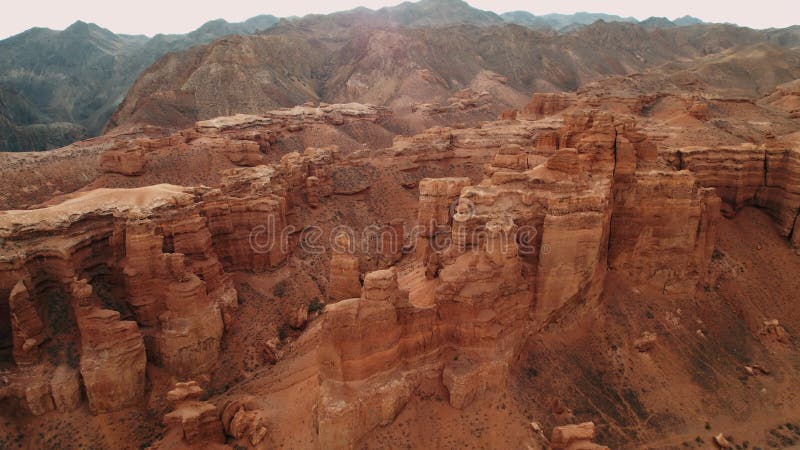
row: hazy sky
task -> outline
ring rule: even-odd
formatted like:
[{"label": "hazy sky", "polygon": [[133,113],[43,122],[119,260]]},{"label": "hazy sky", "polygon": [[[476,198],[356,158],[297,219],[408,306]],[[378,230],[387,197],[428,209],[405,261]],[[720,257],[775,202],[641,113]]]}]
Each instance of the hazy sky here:
[{"label": "hazy sky", "polygon": [[[130,34],[185,33],[212,19],[223,18],[229,21],[241,21],[258,14],[271,14],[282,17],[312,13],[326,13],[364,6],[374,9],[401,3],[397,0],[317,0],[311,1],[293,0],[275,1],[253,0],[195,1],[151,0],[117,1],[101,0],[31,0],[13,1],[7,0],[0,8],[0,40],[35,26],[62,29],[77,20],[93,22],[114,32]],[[467,0],[474,7],[499,13],[516,10],[526,10],[535,14],[587,12],[603,12],[642,19],[652,16],[664,16],[672,19],[687,14],[695,16],[707,21],[735,23],[756,28],[783,27],[800,23],[800,7],[796,0],[766,0],[752,1],[730,0],[665,0],[659,1],[637,0],[510,0]]]}]

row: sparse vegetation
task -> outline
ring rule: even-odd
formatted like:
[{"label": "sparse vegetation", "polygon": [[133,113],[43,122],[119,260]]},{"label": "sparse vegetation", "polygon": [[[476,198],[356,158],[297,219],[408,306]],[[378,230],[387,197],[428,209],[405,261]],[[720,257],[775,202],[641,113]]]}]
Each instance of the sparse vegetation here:
[{"label": "sparse vegetation", "polygon": [[317,298],[316,297],[311,300],[311,301],[308,306],[308,312],[311,313],[322,313],[324,310],[326,305]]},{"label": "sparse vegetation", "polygon": [[285,298],[287,295],[290,288],[287,280],[282,280],[274,285],[273,290],[273,295],[278,298]]},{"label": "sparse vegetation", "polygon": [[288,324],[283,324],[278,330],[278,336],[281,341],[285,340],[288,336],[289,335],[290,327]]},{"label": "sparse vegetation", "polygon": [[[290,20],[265,34],[237,36],[167,56],[137,81],[108,125],[114,133],[41,155],[14,155],[1,165],[10,188],[0,188],[0,215],[3,291],[0,312],[0,448],[209,448],[207,437],[238,450],[255,446],[298,448],[338,446],[448,448],[582,447],[589,440],[614,448],[757,448],[792,448],[800,439],[794,381],[800,376],[796,344],[800,317],[795,309],[800,277],[796,202],[800,57],[798,30],[738,30],[731,25],[674,26],[601,23],[549,32],[504,24],[493,14],[484,14],[488,27],[461,21],[462,1],[427,0],[421,13],[410,3],[384,17],[384,10]],[[33,31],[8,43],[74,42],[69,33]],[[25,78],[42,58],[21,48],[16,64],[0,64]],[[93,87],[100,117],[108,94],[101,85]],[[43,73],[69,75],[75,70],[47,63]],[[176,389],[175,382],[192,380],[204,390]],[[335,245],[341,231],[352,237],[347,249]],[[0,85],[0,123],[9,118]],[[196,95],[179,88],[191,74]],[[222,63],[238,70],[211,70]],[[133,72],[115,81],[133,82]]]}]

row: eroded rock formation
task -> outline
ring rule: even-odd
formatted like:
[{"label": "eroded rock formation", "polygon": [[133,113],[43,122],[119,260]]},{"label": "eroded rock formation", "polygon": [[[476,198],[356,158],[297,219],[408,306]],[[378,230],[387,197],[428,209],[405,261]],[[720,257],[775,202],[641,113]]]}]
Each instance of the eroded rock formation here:
[{"label": "eroded rock formation", "polygon": [[757,204],[766,209],[775,219],[783,235],[789,237],[795,248],[800,248],[800,139],[783,139],[767,142],[765,152],[765,175],[763,184],[756,195]]},{"label": "eroded rock formation", "polygon": [[[179,376],[209,373],[216,365],[225,322],[232,323],[237,305],[237,293],[226,270],[263,271],[280,263],[288,252],[283,232],[286,199],[282,168],[265,167],[229,172],[220,189],[191,188],[163,185],[127,190],[102,189],[75,196],[62,203],[36,210],[3,212],[0,218],[3,252],[0,268],[0,294],[7,299],[12,316],[14,357],[18,367],[43,365],[38,349],[48,336],[58,341],[71,337],[71,327],[80,339],[80,375],[92,410],[98,412],[112,411],[140,402],[145,389],[145,366],[148,360]],[[76,390],[71,378],[58,371],[51,395],[59,409],[72,407]],[[272,223],[270,239],[282,239],[266,250],[253,243],[250,234],[257,225]],[[10,395],[30,398],[30,411],[38,414],[51,409],[52,400],[33,401],[33,391],[9,389]],[[44,375],[40,398],[51,398],[50,385]],[[103,289],[102,303],[94,292],[95,285]],[[41,316],[41,310],[60,311],[55,315]],[[110,292],[106,290],[109,283],[116,284]],[[45,365],[40,371],[50,373]]]},{"label": "eroded rock formation", "polygon": [[550,442],[551,448],[556,449],[591,450],[606,450],[609,448],[594,443],[595,435],[595,425],[591,422],[579,423],[581,424],[567,425],[554,428]]},{"label": "eroded rock formation", "polygon": [[249,445],[255,446],[260,444],[267,436],[269,431],[267,422],[261,410],[255,405],[250,396],[244,396],[232,400],[226,403],[222,410],[221,418],[226,434]]},{"label": "eroded rock formation", "polygon": [[447,242],[442,242],[443,232],[448,236],[455,207],[455,202],[460,194],[462,189],[470,183],[469,178],[461,177],[454,178],[424,179],[420,181],[419,186],[420,198],[419,203],[418,224],[419,236],[417,244],[418,255],[425,261],[431,252],[440,251]]},{"label": "eroded rock formation", "polygon": [[86,391],[90,408],[97,412],[113,411],[136,403],[144,396],[146,356],[143,336],[135,321],[121,321],[119,312],[102,308],[93,296],[92,287],[85,279],[72,283],[72,294],[73,308],[81,338],[80,372]]},{"label": "eroded rock formation", "polygon": [[32,302],[24,282],[20,280],[14,286],[9,295],[9,305],[11,320],[14,359],[17,365],[24,366],[35,364],[38,359],[38,346],[44,341],[44,326]]},{"label": "eroded rock formation", "polygon": [[678,149],[672,157],[674,165],[681,169],[686,169],[692,172],[703,186],[713,187],[726,205],[726,210],[730,216],[744,206],[759,205],[774,217],[782,234],[790,239],[796,248],[798,244],[796,231],[798,215],[800,211],[800,190],[797,183],[800,178],[800,146],[794,134],[780,139],[769,139],[762,145],[745,144],[729,148],[725,147],[705,148],[690,147]]},{"label": "eroded rock formation", "polygon": [[288,251],[285,232],[287,200],[280,170],[273,166],[260,166],[250,169],[233,169],[224,173],[224,179],[220,189],[210,191],[203,196],[202,214],[207,218],[211,244],[225,270],[247,270],[255,272],[264,272],[275,268],[285,260]]},{"label": "eroded rock formation", "polygon": [[328,292],[328,296],[331,300],[336,301],[353,298],[358,296],[361,290],[359,260],[355,253],[355,248],[351,238],[345,234],[340,234],[335,236],[330,265],[330,271]]},{"label": "eroded rock formation", "polygon": [[[204,390],[193,381],[176,383],[174,390],[167,392],[167,399],[174,404],[173,410],[164,416],[164,422],[168,429],[168,433],[174,433],[181,442],[199,448],[207,448],[215,443],[222,444],[225,440],[222,424],[217,407],[212,403],[200,400]],[[162,448],[157,443],[153,448]]]},{"label": "eroded rock formation", "polygon": [[[118,140],[114,146],[100,155],[100,169],[105,172],[138,177],[147,171],[148,162],[153,156],[180,152],[186,154],[197,152],[220,155],[235,166],[253,167],[267,163],[265,158],[276,141],[296,134],[311,126],[344,126],[361,122],[376,123],[384,120],[392,114],[385,108],[351,103],[353,104],[305,105],[266,112],[262,115],[250,115],[240,114],[197,122],[194,127],[175,131],[145,128],[145,137],[129,140]],[[308,176],[320,176],[314,172]]]},{"label": "eroded rock formation", "polygon": [[537,119],[555,114],[567,108],[575,103],[575,96],[568,93],[535,93],[530,100],[525,106],[522,111],[522,115],[528,118]]},{"label": "eroded rock formation", "polygon": [[[615,267],[670,294],[691,296],[703,278],[711,254],[719,202],[712,189],[701,189],[691,174],[658,164],[654,145],[636,130],[635,124],[606,113],[568,115],[556,138],[557,148],[509,145],[500,148],[486,168],[486,179],[474,186],[468,178],[423,179],[419,184],[419,236],[416,265],[402,273],[400,285],[431,284],[431,288],[400,289],[395,269],[367,273],[360,297],[341,301],[325,310],[319,353],[321,389],[317,410],[320,442],[329,447],[350,447],[372,428],[392,421],[424,379],[440,379],[453,407],[463,408],[486,390],[503,384],[509,362],[517,353],[527,330],[561,319],[579,304],[596,302],[603,289],[607,267]],[[338,267],[343,255],[334,253],[331,267]],[[562,448],[570,448],[574,439],[565,436]],[[422,276],[428,281],[410,281]]]},{"label": "eroded rock formation", "polygon": [[[755,204],[771,212],[784,235],[797,240],[797,147],[792,138],[770,139],[764,145],[662,148],[663,136],[653,137],[625,113],[578,111],[554,97],[545,119],[533,122],[522,116],[472,127],[435,127],[417,135],[397,137],[390,148],[339,151],[334,145],[273,154],[273,164],[260,164],[277,143],[273,133],[293,133],[310,122],[338,123],[349,119],[304,105],[301,116],[219,118],[169,136],[139,141],[146,155],[198,145],[239,147],[222,170],[214,187],[152,186],[127,190],[101,189],[67,196],[62,202],[29,210],[0,212],[0,299],[8,299],[12,348],[16,365],[0,393],[38,415],[75,408],[85,390],[91,409],[100,413],[143,403],[147,363],[158,365],[172,379],[203,379],[218,366],[225,331],[237,326],[238,302],[234,283],[291,278],[308,269],[318,309],[292,303],[280,311],[280,336],[266,342],[269,364],[247,372],[253,382],[237,380],[237,388],[201,402],[198,384],[180,384],[167,397],[179,403],[166,419],[171,437],[191,447],[220,442],[222,430],[237,445],[298,444],[275,406],[300,385],[314,423],[311,441],[325,448],[353,448],[374,428],[390,424],[416,395],[437,395],[454,408],[467,408],[503,386],[528,337],[567,323],[598,305],[614,274],[665,298],[690,299],[707,278],[722,201],[732,210]],[[292,233],[316,221],[328,232],[345,220],[358,227],[365,217],[372,220],[369,252],[356,249],[358,238],[342,232],[324,254],[303,259],[291,250]],[[584,424],[554,433],[553,446],[597,448]],[[666,348],[669,336],[636,332],[635,357],[651,357]],[[70,343],[69,336],[80,338],[77,365],[58,359],[55,371],[41,356]],[[106,169],[136,177],[134,166],[108,152]],[[62,305],[75,323],[54,327],[53,305]],[[377,206],[376,195],[397,195],[399,208]],[[659,99],[631,99],[630,104],[655,108]],[[787,341],[786,335],[769,328],[763,339]],[[319,298],[334,300],[320,313]],[[277,303],[291,299],[266,295],[255,293]],[[224,348],[236,348],[238,335]]]},{"label": "eroded rock formation", "polygon": [[135,144],[125,148],[117,148],[109,150],[103,153],[100,158],[100,168],[105,172],[112,173],[116,173],[129,176],[140,175],[144,173],[146,163],[145,150]]}]

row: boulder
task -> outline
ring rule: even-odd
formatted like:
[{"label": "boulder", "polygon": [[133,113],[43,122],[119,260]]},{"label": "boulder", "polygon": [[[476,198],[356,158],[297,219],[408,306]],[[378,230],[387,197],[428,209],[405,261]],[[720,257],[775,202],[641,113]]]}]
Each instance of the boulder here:
[{"label": "boulder", "polygon": [[228,159],[233,163],[240,166],[255,166],[263,163],[264,161],[260,146],[257,142],[242,140],[228,140],[223,143],[224,148],[224,152]]},{"label": "boulder", "polygon": [[561,426],[554,428],[550,442],[551,449],[588,450],[608,450],[608,447],[592,443],[595,437],[595,426],[591,421],[578,424]]},{"label": "boulder", "polygon": [[135,176],[142,175],[146,169],[146,154],[144,149],[134,144],[132,147],[125,147],[108,150],[101,154],[100,159],[100,169],[107,173],[114,173],[129,176]]},{"label": "boulder", "polygon": [[219,413],[215,405],[207,402],[190,400],[185,400],[178,403],[173,410],[164,416],[164,424],[170,429],[177,430],[178,434],[185,443],[208,445],[212,443],[225,443],[222,424],[219,417]]},{"label": "boulder", "polygon": [[634,340],[633,344],[635,349],[643,353],[651,351],[654,347],[657,341],[657,335],[651,332],[644,332],[640,337]]},{"label": "boulder", "polygon": [[23,389],[23,397],[24,403],[30,413],[35,416],[40,416],[56,409],[51,392],[51,385],[45,377],[32,377],[26,384]]},{"label": "boulder", "polygon": [[261,410],[255,407],[253,399],[249,396],[245,396],[228,401],[223,408],[221,417],[225,433],[235,439],[244,440],[250,445],[256,446],[263,441],[267,436],[269,432],[266,418]]},{"label": "boulder", "polygon": [[64,365],[59,365],[55,370],[50,381],[50,388],[56,409],[61,412],[67,412],[75,410],[80,405],[81,397],[80,379],[78,370],[72,368]]},{"label": "boulder", "polygon": [[724,435],[723,433],[718,433],[720,434],[713,436],[713,441],[716,446],[721,449],[729,449],[733,448],[733,447],[730,442]]},{"label": "boulder", "polygon": [[790,340],[790,335],[780,323],[778,319],[771,319],[763,322],[762,326],[759,333],[764,340],[776,342],[784,344],[789,344]]}]

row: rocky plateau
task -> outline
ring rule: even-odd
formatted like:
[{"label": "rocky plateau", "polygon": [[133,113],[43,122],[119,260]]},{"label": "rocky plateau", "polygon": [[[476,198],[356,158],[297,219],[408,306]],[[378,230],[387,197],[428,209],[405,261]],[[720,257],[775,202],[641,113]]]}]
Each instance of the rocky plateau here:
[{"label": "rocky plateau", "polygon": [[[270,449],[275,448],[483,448],[578,449],[791,448],[800,444],[800,347],[800,114],[800,58],[794,36],[719,25],[596,23],[568,32],[546,34],[451,4],[455,11],[482,25],[429,23],[402,8],[287,20],[258,35],[231,36],[162,57],[133,84],[102,135],[45,152],[0,152],[0,448]],[[460,68],[455,62],[465,46],[483,63]],[[305,79],[263,62],[275,59],[298,65]],[[536,62],[511,57],[533,47],[549,47]],[[599,46],[619,60],[583,58]],[[579,49],[558,60],[562,41]],[[324,29],[334,30],[322,41],[308,38]],[[498,35],[520,47],[492,45]],[[687,40],[679,54],[662,50]],[[445,48],[454,49],[440,60],[429,56]],[[354,16],[366,26],[346,30]]]}]

